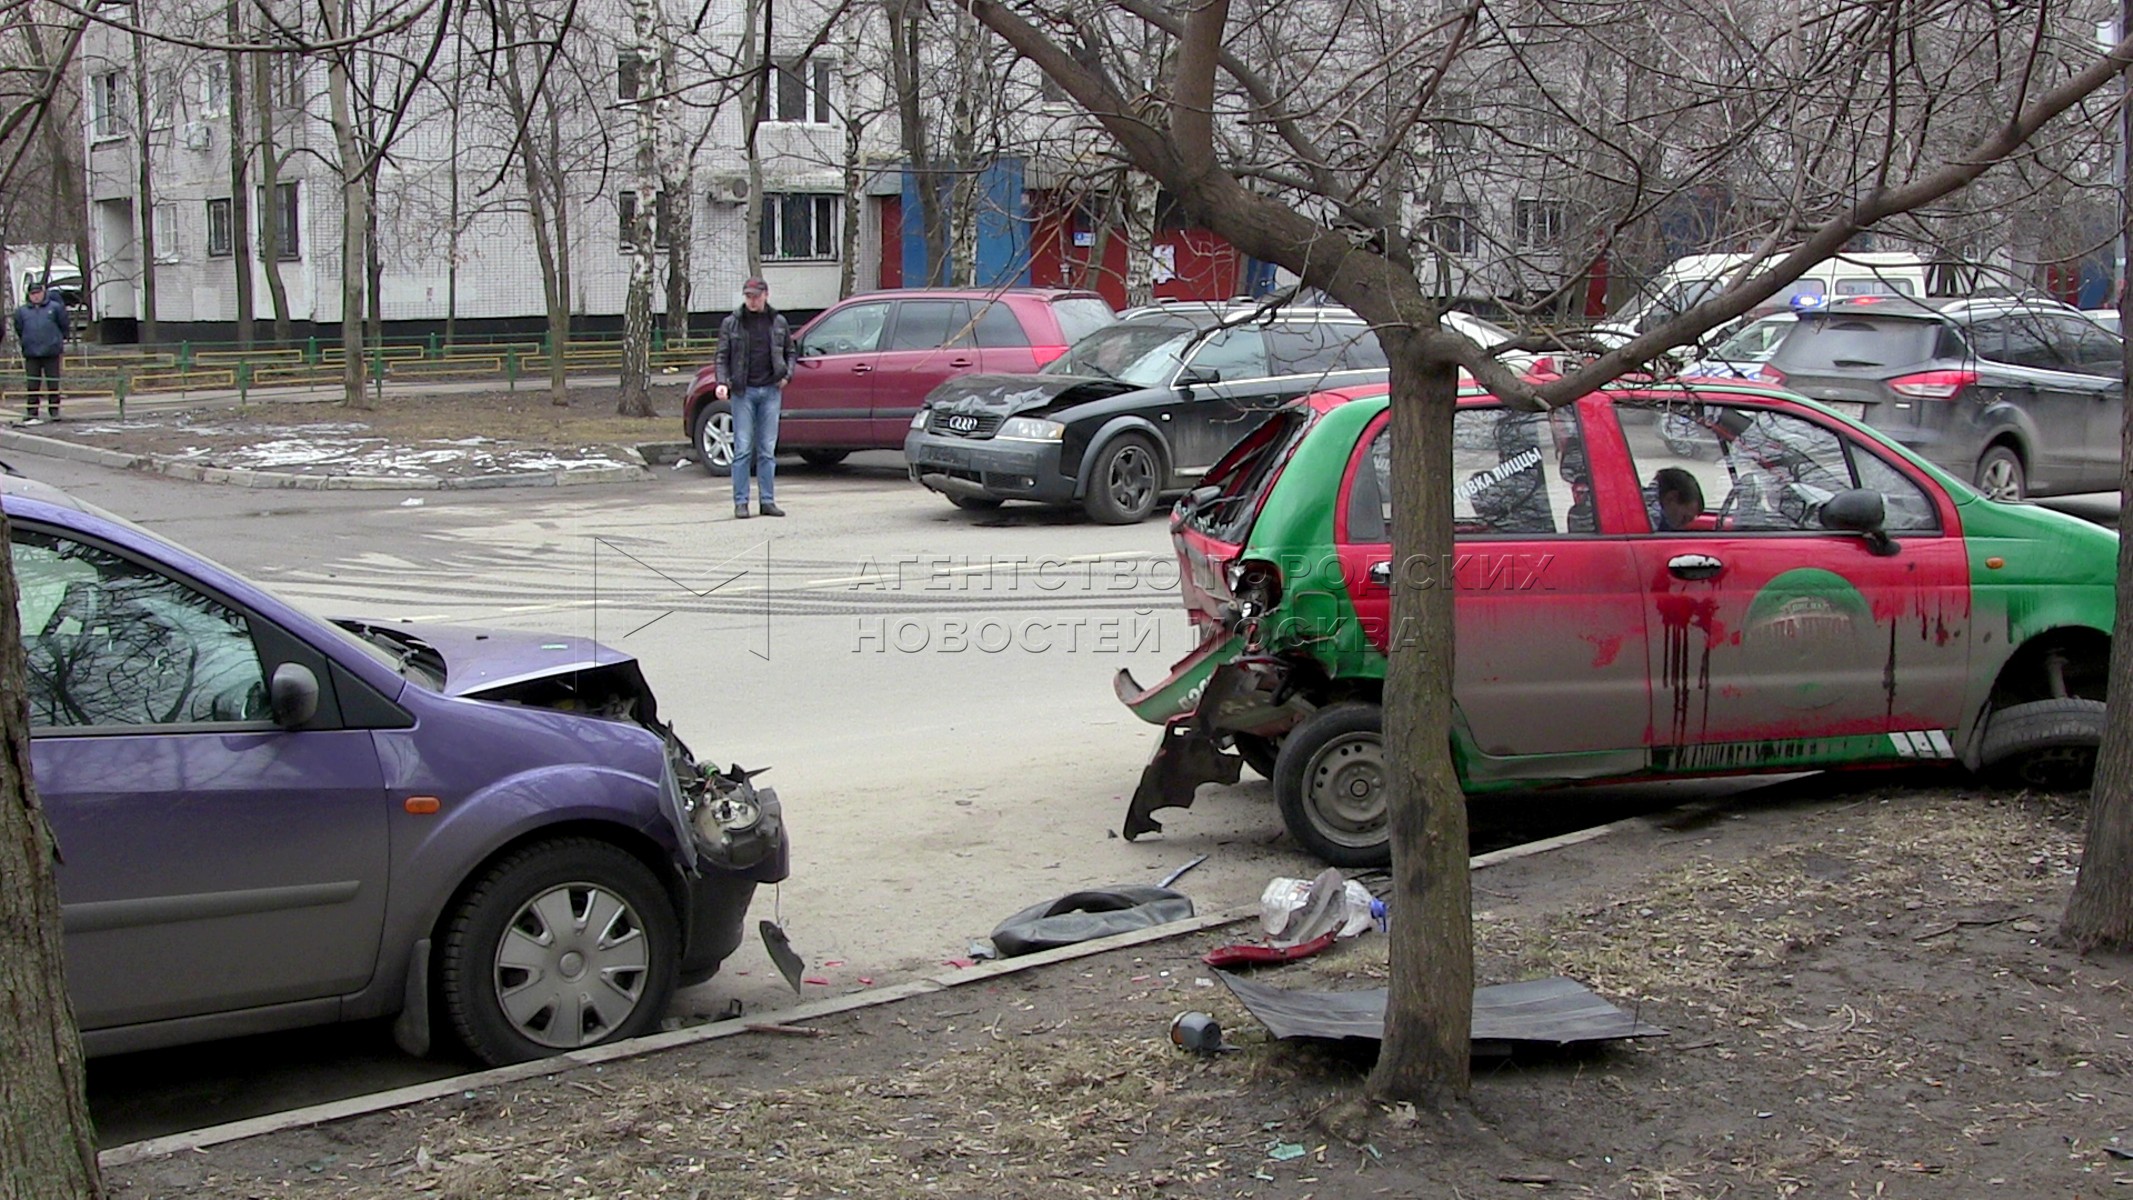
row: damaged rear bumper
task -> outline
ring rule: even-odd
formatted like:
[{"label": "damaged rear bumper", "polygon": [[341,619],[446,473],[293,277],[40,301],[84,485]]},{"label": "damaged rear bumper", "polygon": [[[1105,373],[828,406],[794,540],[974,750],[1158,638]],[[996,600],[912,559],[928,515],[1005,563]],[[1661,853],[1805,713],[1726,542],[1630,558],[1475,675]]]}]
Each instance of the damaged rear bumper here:
[{"label": "damaged rear bumper", "polygon": [[1277,740],[1315,708],[1293,685],[1294,664],[1280,658],[1245,653],[1245,639],[1235,636],[1203,644],[1161,683],[1141,689],[1128,672],[1121,671],[1114,682],[1119,698],[1145,720],[1162,723],[1164,733],[1130,800],[1122,831],[1127,841],[1163,828],[1151,815],[1158,809],[1191,806],[1199,786],[1206,783],[1233,784],[1241,777],[1242,758],[1233,749],[1237,734]]}]

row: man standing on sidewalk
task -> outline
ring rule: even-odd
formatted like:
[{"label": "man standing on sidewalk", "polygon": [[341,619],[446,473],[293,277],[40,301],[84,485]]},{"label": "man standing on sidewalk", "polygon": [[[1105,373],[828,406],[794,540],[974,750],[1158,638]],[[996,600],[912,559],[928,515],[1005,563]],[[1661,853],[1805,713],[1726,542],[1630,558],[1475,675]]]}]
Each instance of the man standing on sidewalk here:
[{"label": "man standing on sidewalk", "polygon": [[730,402],[734,441],[731,475],[736,519],[747,519],[751,472],[757,478],[761,515],[773,517],[785,516],[775,501],[775,456],[782,386],[794,369],[790,330],[786,319],[767,304],[768,283],[752,277],[743,284],[743,304],[721,321],[718,344],[716,397]]},{"label": "man standing on sidewalk", "polygon": [[40,391],[47,392],[46,405],[53,422],[60,421],[60,363],[69,329],[69,320],[63,301],[48,290],[42,282],[33,282],[27,292],[27,301],[13,313],[12,323],[25,364],[26,378],[26,421],[37,424]]}]

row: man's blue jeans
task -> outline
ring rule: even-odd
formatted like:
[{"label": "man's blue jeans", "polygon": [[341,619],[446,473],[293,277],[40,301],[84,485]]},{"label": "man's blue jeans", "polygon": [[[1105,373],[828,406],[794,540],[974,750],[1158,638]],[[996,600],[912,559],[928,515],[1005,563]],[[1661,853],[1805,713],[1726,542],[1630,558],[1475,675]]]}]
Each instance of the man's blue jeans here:
[{"label": "man's blue jeans", "polygon": [[782,389],[776,386],[746,387],[730,393],[734,446],[731,474],[735,505],[748,504],[751,472],[757,477],[760,502],[775,503],[775,456]]}]

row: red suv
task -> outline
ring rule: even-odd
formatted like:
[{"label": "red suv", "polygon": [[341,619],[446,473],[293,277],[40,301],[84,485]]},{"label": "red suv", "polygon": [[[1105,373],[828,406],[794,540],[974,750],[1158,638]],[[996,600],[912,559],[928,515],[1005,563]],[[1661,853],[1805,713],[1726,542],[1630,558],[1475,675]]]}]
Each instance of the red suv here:
[{"label": "red suv", "polygon": [[[929,391],[949,378],[970,373],[1028,374],[1061,356],[1073,341],[1118,319],[1107,301],[1095,292],[1024,288],[1001,289],[911,289],[855,295],[826,310],[797,332],[797,368],[783,390],[778,445],[815,465],[834,464],[856,449],[901,449],[907,429]],[[699,461],[715,476],[730,472],[733,438],[729,404],[715,398],[716,368],[710,364],[697,371],[682,416]]]}]

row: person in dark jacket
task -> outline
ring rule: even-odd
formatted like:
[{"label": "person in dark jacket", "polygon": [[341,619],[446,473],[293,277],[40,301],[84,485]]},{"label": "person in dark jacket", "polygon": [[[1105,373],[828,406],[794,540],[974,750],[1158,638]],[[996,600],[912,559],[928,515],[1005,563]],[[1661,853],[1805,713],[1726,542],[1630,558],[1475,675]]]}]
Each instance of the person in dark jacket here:
[{"label": "person in dark jacket", "polygon": [[721,321],[718,344],[716,397],[730,402],[734,442],[731,475],[736,519],[747,519],[751,473],[758,480],[759,510],[763,516],[782,517],[786,514],[775,502],[775,455],[782,385],[791,377],[794,355],[788,321],[767,303],[768,285],[762,278],[750,278],[743,284],[743,304]]},{"label": "person in dark jacket", "polygon": [[46,392],[46,406],[53,421],[60,421],[60,363],[69,330],[69,320],[63,301],[40,282],[31,284],[27,292],[27,301],[13,313],[12,323],[25,364],[26,380],[26,420],[34,424],[38,419],[40,391]]}]

